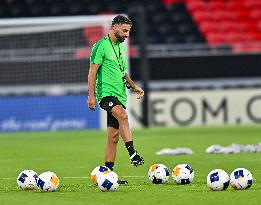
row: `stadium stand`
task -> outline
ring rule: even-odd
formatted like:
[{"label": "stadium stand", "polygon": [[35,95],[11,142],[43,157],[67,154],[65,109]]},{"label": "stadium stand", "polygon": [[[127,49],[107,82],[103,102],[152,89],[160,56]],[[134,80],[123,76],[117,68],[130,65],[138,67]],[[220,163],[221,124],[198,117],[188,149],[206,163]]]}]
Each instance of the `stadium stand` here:
[{"label": "stadium stand", "polygon": [[[176,1],[175,3],[167,5],[161,0],[154,0],[149,2],[145,0],[134,0],[130,1],[124,0],[119,1],[105,0],[94,1],[92,0],[77,0],[79,1],[67,0],[62,1],[54,0],[44,0],[40,1],[32,0],[27,0],[23,1],[19,0],[7,0],[1,1],[0,12],[0,18],[19,17],[60,16],[73,15],[86,15],[99,14],[122,13],[126,13],[132,18],[137,7],[137,6],[141,6],[145,8],[148,18],[149,31],[148,32],[148,43],[179,43],[204,42],[204,38],[202,37],[185,6],[181,1]],[[135,44],[137,41],[137,37],[135,27],[134,27],[131,41]],[[86,31],[85,35],[89,35],[87,33],[93,31]]]},{"label": "stadium stand", "polygon": [[[259,25],[261,17],[261,1],[257,0],[214,0],[210,1],[198,0],[184,0],[185,4],[192,16],[194,21],[198,26],[201,32],[204,36],[208,43],[213,46],[219,45],[230,44],[234,52],[250,51],[253,50],[257,51],[261,51],[261,47],[260,43],[261,39],[261,30]],[[252,42],[257,42],[256,44]]]},{"label": "stadium stand", "polygon": [[[126,13],[133,19],[135,25],[135,12],[137,7],[141,6],[145,8],[147,16],[148,29],[147,34],[149,44],[178,44],[203,43],[207,42],[212,47],[216,47],[226,45],[230,45],[233,52],[261,51],[261,0],[155,0],[151,1],[145,0],[134,0],[130,1],[124,0],[117,1],[107,0],[101,0],[97,1],[91,0],[65,0],[61,1],[57,0],[4,0],[0,2],[0,18],[21,17],[59,16],[105,14],[118,13]],[[138,44],[137,31],[134,25],[131,38],[131,44]],[[91,28],[85,31],[84,35],[87,36],[94,32],[99,32],[99,28]],[[92,39],[87,43],[91,44],[98,39]]]}]

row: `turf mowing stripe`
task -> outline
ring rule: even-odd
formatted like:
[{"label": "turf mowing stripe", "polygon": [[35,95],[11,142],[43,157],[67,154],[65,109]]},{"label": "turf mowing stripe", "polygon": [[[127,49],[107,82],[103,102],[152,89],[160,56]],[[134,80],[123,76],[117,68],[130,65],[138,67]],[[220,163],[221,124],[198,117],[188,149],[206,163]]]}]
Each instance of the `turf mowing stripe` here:
[{"label": "turf mowing stripe", "polygon": [[[46,158],[47,157],[43,157],[41,158],[33,158],[27,159],[29,158],[24,159],[21,160],[25,161],[37,161],[48,160],[52,159],[50,160],[58,160],[65,159],[65,157],[53,157],[55,158],[50,157]],[[11,162],[22,161],[20,160],[22,159],[17,159],[18,158],[14,159],[0,159],[0,163]]]}]

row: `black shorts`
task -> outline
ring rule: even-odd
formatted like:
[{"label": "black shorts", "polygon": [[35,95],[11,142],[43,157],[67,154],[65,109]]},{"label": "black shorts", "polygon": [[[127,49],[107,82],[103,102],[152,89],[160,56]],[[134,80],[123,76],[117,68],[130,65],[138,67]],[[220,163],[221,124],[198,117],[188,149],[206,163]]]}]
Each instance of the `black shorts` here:
[{"label": "black shorts", "polygon": [[117,119],[112,115],[111,111],[114,106],[119,105],[121,105],[125,110],[125,106],[121,104],[117,97],[113,96],[109,96],[102,98],[102,99],[99,105],[100,105],[101,108],[107,111],[107,127],[112,127],[116,129],[119,129],[119,124]]}]

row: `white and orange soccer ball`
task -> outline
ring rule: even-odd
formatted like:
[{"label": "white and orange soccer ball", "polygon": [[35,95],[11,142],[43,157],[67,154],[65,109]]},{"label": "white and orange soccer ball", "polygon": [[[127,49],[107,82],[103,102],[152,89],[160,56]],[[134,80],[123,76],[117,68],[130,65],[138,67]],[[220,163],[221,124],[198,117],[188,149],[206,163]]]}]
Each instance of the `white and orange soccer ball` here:
[{"label": "white and orange soccer ball", "polygon": [[186,184],[190,184],[193,181],[194,177],[194,171],[191,166],[190,166],[187,164],[179,164],[175,166],[172,172],[172,177],[175,182],[182,185]]},{"label": "white and orange soccer ball", "polygon": [[45,192],[53,192],[58,188],[59,184],[59,179],[56,174],[50,171],[46,171],[48,172],[44,172],[38,176],[37,185],[40,191]]},{"label": "white and orange soccer ball", "polygon": [[95,167],[91,173],[91,174],[90,178],[92,183],[97,186],[97,175],[101,174],[99,173],[109,172],[111,171],[108,167],[104,166],[99,166]]},{"label": "white and orange soccer ball", "polygon": [[32,170],[22,170],[24,171],[20,172],[17,178],[17,183],[20,188],[24,190],[31,190],[36,188],[37,186],[37,182],[38,176],[36,172]]},{"label": "white and orange soccer ball", "polygon": [[103,172],[98,174],[97,177],[97,185],[100,190],[104,192],[112,192],[117,190],[119,186],[118,180],[118,176],[114,171],[110,171],[108,172]]},{"label": "white and orange soccer ball", "polygon": [[247,189],[251,187],[253,182],[253,178],[251,172],[248,170],[244,168],[237,168],[231,173],[230,178],[230,185],[231,185],[233,189],[238,190],[238,189],[242,190]]},{"label": "white and orange soccer ball", "polygon": [[148,176],[150,180],[153,184],[163,184],[167,183],[169,176],[169,172],[167,167],[163,164],[153,164],[150,168],[148,172]]}]

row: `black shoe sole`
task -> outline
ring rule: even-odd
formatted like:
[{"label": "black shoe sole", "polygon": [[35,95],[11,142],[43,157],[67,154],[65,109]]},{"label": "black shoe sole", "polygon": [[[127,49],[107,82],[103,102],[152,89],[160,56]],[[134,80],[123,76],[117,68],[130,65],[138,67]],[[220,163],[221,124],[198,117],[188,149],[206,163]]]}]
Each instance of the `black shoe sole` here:
[{"label": "black shoe sole", "polygon": [[117,184],[124,185],[128,184],[128,181],[126,180],[118,180],[117,182],[119,183]]}]

